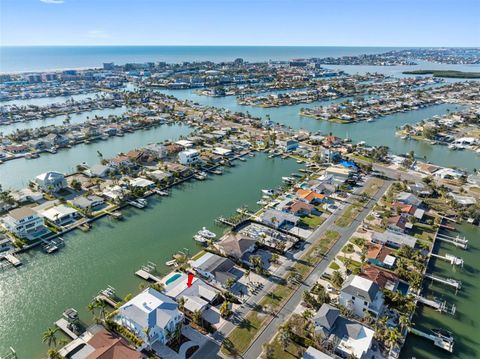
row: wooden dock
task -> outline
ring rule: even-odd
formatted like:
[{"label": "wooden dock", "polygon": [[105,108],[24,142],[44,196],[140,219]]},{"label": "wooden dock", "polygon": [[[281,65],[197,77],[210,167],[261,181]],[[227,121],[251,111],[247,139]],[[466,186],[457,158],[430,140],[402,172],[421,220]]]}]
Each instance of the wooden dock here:
[{"label": "wooden dock", "polygon": [[17,267],[23,264],[22,263],[17,257],[16,257],[12,254],[6,254],[4,258],[14,266]]},{"label": "wooden dock", "polygon": [[68,336],[72,339],[74,339],[78,338],[78,335],[68,328],[69,323],[65,318],[61,318],[55,322],[55,325],[60,329]]}]

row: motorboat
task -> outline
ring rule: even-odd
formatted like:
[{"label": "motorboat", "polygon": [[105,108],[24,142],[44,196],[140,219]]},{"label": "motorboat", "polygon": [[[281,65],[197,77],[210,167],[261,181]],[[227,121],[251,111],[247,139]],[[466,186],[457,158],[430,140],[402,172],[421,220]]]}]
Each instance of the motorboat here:
[{"label": "motorboat", "polygon": [[269,196],[275,195],[274,194],[274,190],[272,189],[262,189],[261,192],[266,195]]},{"label": "motorboat", "polygon": [[202,236],[198,234],[197,234],[193,236],[193,239],[198,242],[201,243],[206,243],[208,240]]},{"label": "motorboat", "polygon": [[206,227],[204,227],[199,231],[197,232],[197,236],[198,235],[206,239],[214,239],[216,236],[216,234],[206,229]]}]

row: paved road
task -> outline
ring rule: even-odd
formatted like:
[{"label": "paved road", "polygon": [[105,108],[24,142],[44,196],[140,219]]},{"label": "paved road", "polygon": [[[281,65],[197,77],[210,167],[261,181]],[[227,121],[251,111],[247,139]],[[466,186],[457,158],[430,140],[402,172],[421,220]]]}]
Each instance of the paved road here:
[{"label": "paved road", "polygon": [[[262,344],[271,340],[277,331],[278,327],[284,322],[301,301],[303,292],[311,287],[319,278],[330,262],[338,253],[368,214],[373,206],[381,197],[391,182],[386,182],[360,213],[352,225],[344,228],[335,226],[335,222],[344,212],[348,206],[347,202],[343,208],[338,210],[326,219],[326,221],[313,232],[306,241],[305,247],[301,250],[290,256],[273,274],[278,277],[282,277],[290,266],[302,255],[309,245],[323,236],[327,230],[334,230],[339,232],[341,236],[337,242],[304,282],[294,293],[277,315],[268,324],[257,338],[251,345],[243,357],[248,358],[259,358],[262,350]],[[214,334],[211,342],[203,347],[195,353],[192,359],[201,359],[218,358],[222,356],[218,351],[220,344],[252,308],[257,303],[268,293],[275,284],[274,282],[268,281],[262,289],[256,295],[252,295],[241,307],[237,309],[234,315],[234,320],[228,322],[218,331]],[[364,187],[359,187],[354,191],[354,195],[359,193]]]},{"label": "paved road", "polygon": [[[294,293],[274,318],[270,321],[243,356],[246,359],[256,359],[260,357],[262,350],[262,344],[270,341],[277,332],[279,327],[288,319],[298,305],[301,304],[303,292],[310,289],[313,285],[320,277],[330,263],[348,241],[352,235],[368,214],[377,201],[381,198],[391,183],[387,180],[375,195],[366,205],[351,225],[344,228],[330,225],[329,229],[335,230],[342,234],[340,238],[321,261],[298,289]],[[324,230],[318,230],[312,234],[317,239],[322,235]]]}]

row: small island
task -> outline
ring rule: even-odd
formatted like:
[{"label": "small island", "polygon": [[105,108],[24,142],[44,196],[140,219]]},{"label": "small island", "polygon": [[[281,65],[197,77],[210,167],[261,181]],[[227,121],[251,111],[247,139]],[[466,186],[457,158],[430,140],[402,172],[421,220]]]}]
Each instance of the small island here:
[{"label": "small island", "polygon": [[416,75],[433,75],[433,77],[450,78],[467,78],[469,79],[480,78],[480,72],[468,72],[449,70],[414,70],[412,71],[404,71],[403,74]]}]

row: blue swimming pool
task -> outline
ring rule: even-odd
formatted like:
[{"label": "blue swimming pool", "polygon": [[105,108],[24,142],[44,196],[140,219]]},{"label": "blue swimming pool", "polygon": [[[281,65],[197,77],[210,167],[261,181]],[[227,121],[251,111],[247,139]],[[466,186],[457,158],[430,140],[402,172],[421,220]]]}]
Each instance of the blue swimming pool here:
[{"label": "blue swimming pool", "polygon": [[176,280],[183,275],[179,274],[181,273],[176,273],[166,280],[165,284],[168,285],[175,281]]}]

